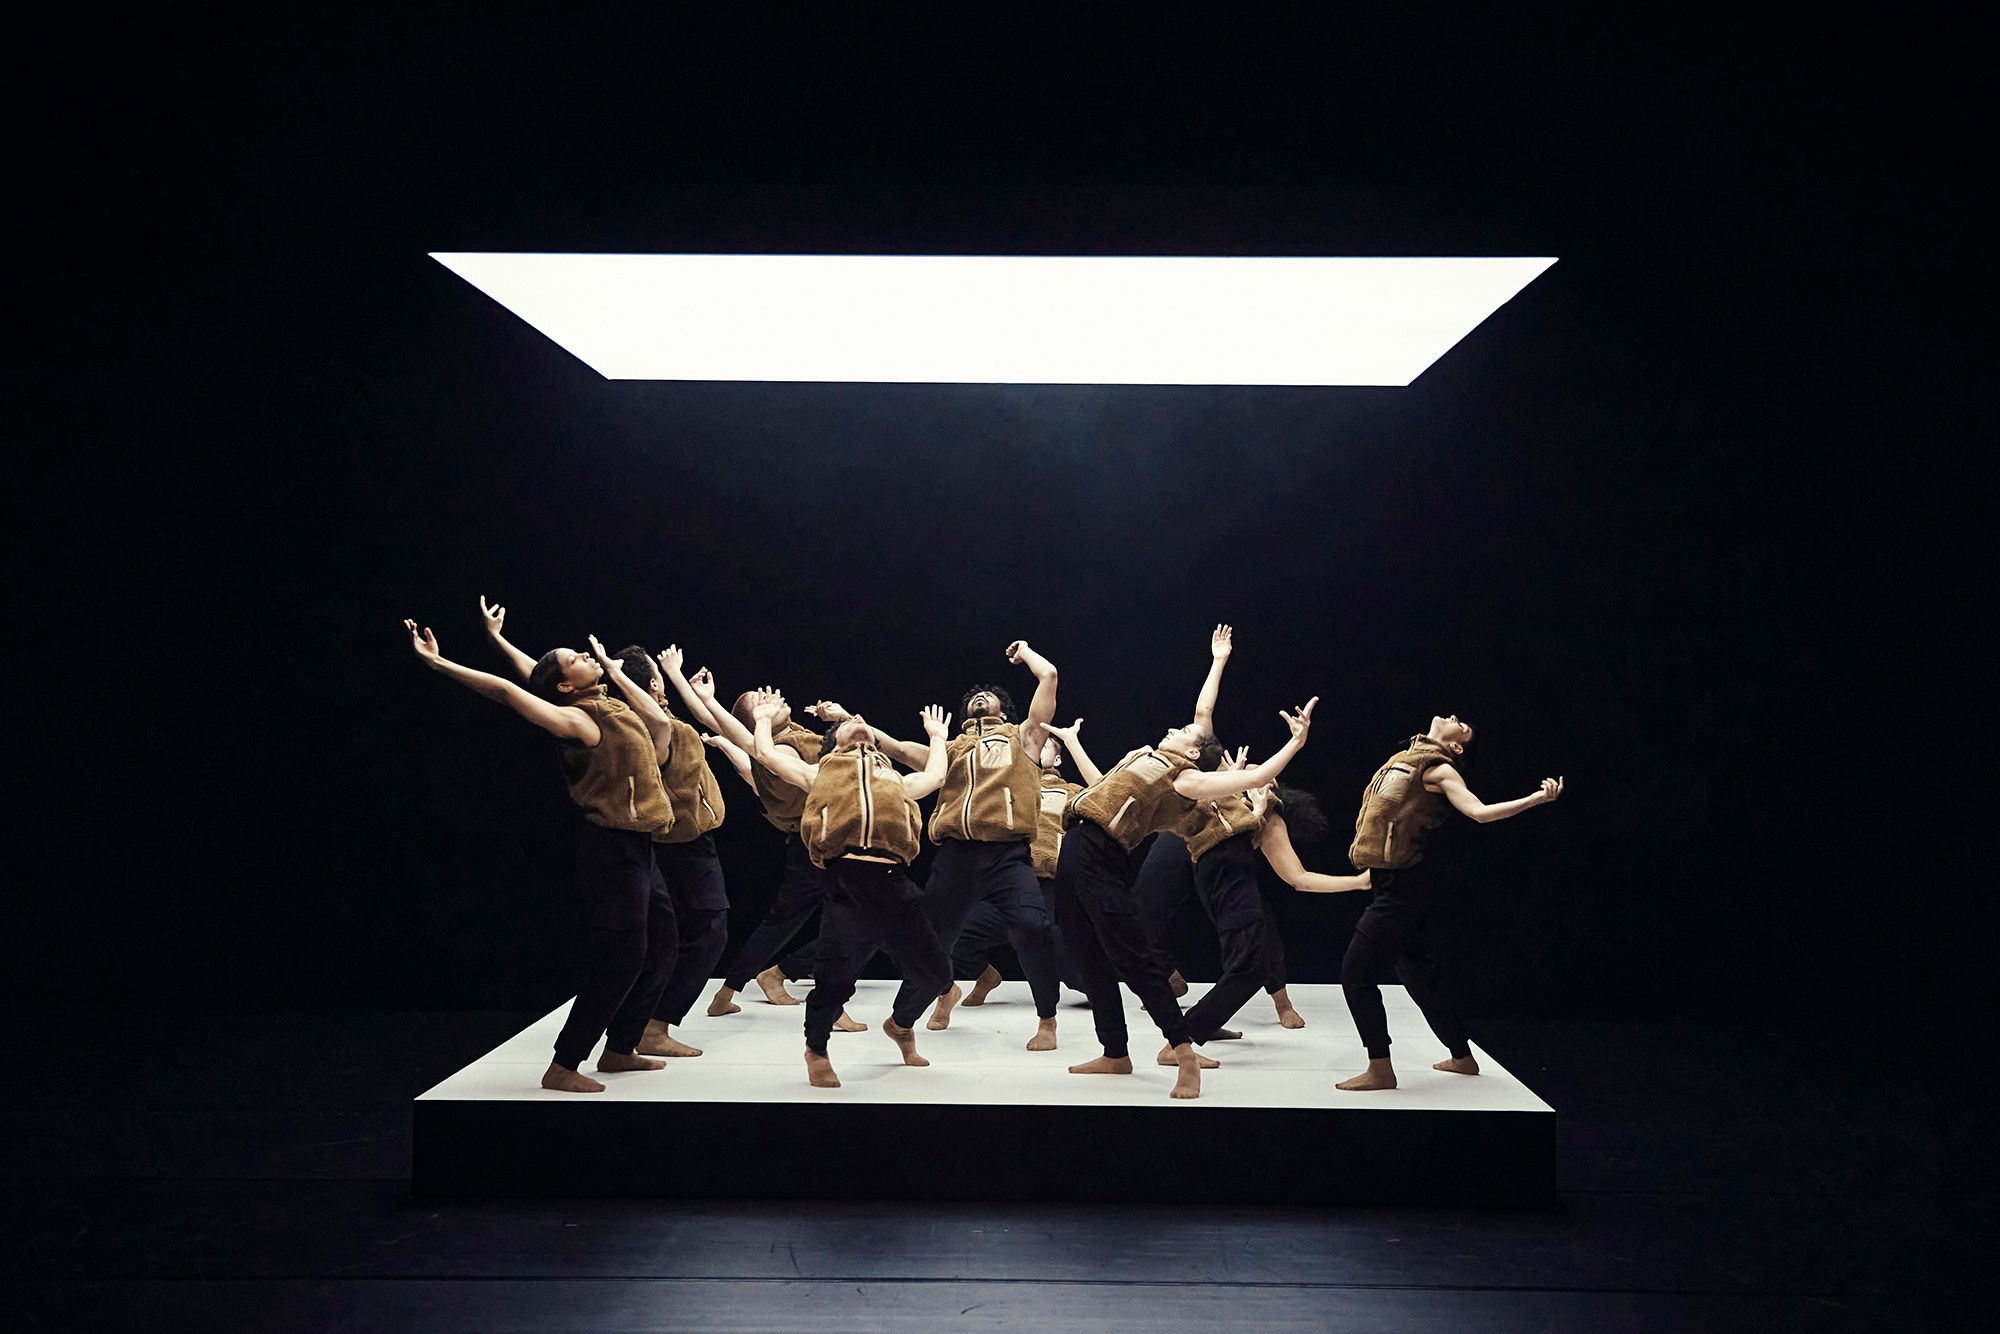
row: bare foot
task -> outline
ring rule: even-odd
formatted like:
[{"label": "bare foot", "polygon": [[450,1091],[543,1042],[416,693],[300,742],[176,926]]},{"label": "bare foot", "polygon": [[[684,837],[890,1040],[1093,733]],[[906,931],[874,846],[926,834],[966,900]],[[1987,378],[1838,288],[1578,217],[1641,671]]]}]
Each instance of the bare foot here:
[{"label": "bare foot", "polygon": [[1303,1029],[1306,1025],[1305,1021],[1295,1008],[1288,996],[1285,988],[1279,988],[1272,996],[1281,1027],[1288,1029]]},{"label": "bare foot", "polygon": [[862,1032],[868,1030],[869,1025],[856,1020],[843,1009],[842,1013],[832,1026],[833,1031],[840,1032]]},{"label": "bare foot", "polygon": [[1346,1091],[1368,1091],[1389,1090],[1397,1087],[1397,1079],[1389,1058],[1369,1060],[1367,1068],[1360,1074],[1337,1084],[1336,1088]]},{"label": "bare foot", "polygon": [[1068,1073],[1087,1075],[1116,1074],[1121,1075],[1133,1073],[1133,1064],[1129,1057],[1116,1057],[1102,1056],[1082,1064],[1068,1067]]},{"label": "bare foot", "polygon": [[805,1053],[809,1082],[813,1087],[826,1088],[840,1088],[841,1084],[827,1056],[813,1052],[809,1047]]},{"label": "bare foot", "polygon": [[[1170,1045],[1162,1048],[1156,1059],[1156,1064],[1164,1066],[1178,1065],[1181,1059],[1176,1048]],[[1219,1061],[1196,1052],[1198,1068],[1205,1069],[1219,1068]]]},{"label": "bare foot", "polygon": [[954,981],[950,988],[938,998],[934,1009],[927,1023],[927,1028],[932,1031],[945,1031],[949,1025],[951,1012],[963,995],[961,988]]},{"label": "bare foot", "polygon": [[595,1093],[605,1091],[605,1085],[574,1070],[552,1063],[541,1078],[540,1086],[547,1090],[574,1093]]},{"label": "bare foot", "polygon": [[792,996],[785,990],[786,977],[779,967],[775,965],[757,974],[755,980],[763,992],[767,1003],[781,1006],[798,1005],[802,1003],[799,999]]},{"label": "bare foot", "polygon": [[1478,1075],[1480,1070],[1476,1060],[1469,1055],[1461,1058],[1451,1058],[1435,1063],[1432,1068],[1440,1071],[1464,1075]]},{"label": "bare foot", "polygon": [[620,1053],[607,1050],[601,1053],[596,1067],[598,1071],[612,1073],[642,1071],[656,1071],[664,1068],[665,1061],[652,1059],[633,1053]]},{"label": "bare foot", "polygon": [[636,1049],[640,1054],[665,1057],[699,1057],[703,1051],[672,1037],[669,1026],[658,1020],[648,1021],[645,1032]]},{"label": "bare foot", "polygon": [[1171,971],[1168,980],[1174,996],[1178,998],[1184,996],[1188,990],[1188,983],[1179,971],[1179,969]]},{"label": "bare foot", "polygon": [[1036,1034],[1027,1043],[1026,1049],[1030,1051],[1051,1051],[1057,1049],[1057,1038],[1056,1034],[1057,1020],[1053,1015],[1039,1020]]},{"label": "bare foot", "polygon": [[719,988],[709,1005],[706,1012],[710,1017],[720,1017],[741,1012],[741,1007],[732,1002],[734,991],[726,985]]},{"label": "bare foot", "polygon": [[969,994],[962,1003],[967,1006],[976,1007],[984,1004],[988,995],[1003,981],[1002,976],[995,967],[988,965],[975,981]]},{"label": "bare foot", "polygon": [[1218,1064],[1200,1056],[1191,1043],[1170,1049],[1177,1057],[1178,1075],[1169,1096],[1174,1099],[1197,1099],[1200,1095],[1200,1069]]},{"label": "bare foot", "polygon": [[882,1029],[895,1043],[901,1052],[905,1066],[926,1067],[931,1063],[916,1052],[914,1030],[896,1024],[893,1018],[885,1018]]},{"label": "bare foot", "polygon": [[1225,1028],[1217,1028],[1213,1040],[1238,1040],[1242,1038],[1242,1031]]}]

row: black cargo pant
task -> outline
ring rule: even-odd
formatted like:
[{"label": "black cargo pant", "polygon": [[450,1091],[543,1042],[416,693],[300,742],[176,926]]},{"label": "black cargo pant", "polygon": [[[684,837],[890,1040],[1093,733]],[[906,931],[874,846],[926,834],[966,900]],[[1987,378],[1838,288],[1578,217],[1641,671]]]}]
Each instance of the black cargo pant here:
[{"label": "black cargo pant", "polygon": [[760,924],[737,950],[723,972],[724,984],[733,991],[742,991],[753,976],[776,962],[787,978],[813,977],[818,945],[812,936],[797,939],[816,911],[821,911],[826,891],[825,873],[812,863],[797,833],[786,834],[784,867],[776,896]]},{"label": "black cargo pant", "polygon": [[1269,969],[1267,934],[1270,930],[1257,877],[1256,833],[1238,834],[1209,849],[1194,867],[1195,889],[1219,934],[1222,975],[1186,1014],[1190,1036],[1196,1043],[1208,1043],[1236,1012],[1264,986]]},{"label": "black cargo pant", "polygon": [[668,1025],[680,1024],[705,986],[727,942],[729,905],[722,867],[716,853],[712,834],[703,834],[688,842],[654,844],[655,860],[672,897],[680,941],[671,973],[653,1016]]},{"label": "black cargo pant", "polygon": [[1162,831],[1155,836],[1140,862],[1133,889],[1141,925],[1161,965],[1170,973],[1178,967],[1169,947],[1170,926],[1178,910],[1195,892],[1194,870],[1183,838],[1170,831]]},{"label": "black cargo pant", "polygon": [[[1051,918],[1033,867],[1030,846],[1026,841],[986,842],[952,839],[940,843],[926,883],[925,908],[937,938],[954,950],[974,906],[989,905],[1006,921],[1006,936],[1022,966],[1040,1018],[1054,1017],[1059,997],[1060,981]],[[976,977],[979,967],[960,974],[954,966],[954,976]]]},{"label": "black cargo pant", "polygon": [[910,1028],[925,1009],[950,983],[950,963],[924,912],[921,889],[901,865],[837,857],[826,868],[826,902],[814,988],[806,999],[804,1025],[807,1048],[824,1056],[831,1028],[852,996],[862,967],[878,949],[888,954],[903,976],[890,1015],[898,1026]]},{"label": "black cargo pant", "polygon": [[1431,866],[1422,863],[1402,870],[1373,869],[1371,900],[1358,922],[1342,963],[1342,987],[1357,1030],[1370,1059],[1385,1059],[1391,1054],[1386,1014],[1377,983],[1391,965],[1435,1034],[1454,1058],[1470,1056],[1470,1044],[1457,1001],[1431,945],[1431,913],[1436,887]]},{"label": "black cargo pant", "polygon": [[651,837],[646,833],[606,829],[585,821],[576,835],[575,877],[587,931],[584,972],[577,994],[555,1043],[554,1063],[578,1071],[602,1035],[609,1052],[631,1053],[641,1037],[667,983],[679,947],[673,901],[656,864]]},{"label": "black cargo pant", "polygon": [[1128,1036],[1119,981],[1132,989],[1171,1046],[1190,1040],[1187,1027],[1166,975],[1140,924],[1132,884],[1136,869],[1133,856],[1098,825],[1082,818],[1070,825],[1062,844],[1056,880],[1058,919],[1066,942],[1074,955],[1092,1009],[1097,1035],[1107,1057],[1129,1056]]},{"label": "black cargo pant", "polygon": [[[1010,927],[1007,918],[989,902],[982,901],[973,907],[951,950],[953,976],[957,979],[975,979],[1009,944]],[[1053,880],[1039,878],[1037,882],[1050,923],[1058,977],[1062,985],[1079,992],[1083,990],[1079,973],[1059,927],[1053,925],[1056,915]]]}]

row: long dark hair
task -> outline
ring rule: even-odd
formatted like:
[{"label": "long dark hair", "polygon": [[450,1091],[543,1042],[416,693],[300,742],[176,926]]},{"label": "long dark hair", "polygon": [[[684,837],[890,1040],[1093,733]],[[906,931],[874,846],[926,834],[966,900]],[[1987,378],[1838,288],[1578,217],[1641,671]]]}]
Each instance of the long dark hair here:
[{"label": "long dark hair", "polygon": [[1295,843],[1315,844],[1324,840],[1331,830],[1323,808],[1317,798],[1310,792],[1281,783],[1276,786],[1276,795],[1282,806],[1282,816]]}]

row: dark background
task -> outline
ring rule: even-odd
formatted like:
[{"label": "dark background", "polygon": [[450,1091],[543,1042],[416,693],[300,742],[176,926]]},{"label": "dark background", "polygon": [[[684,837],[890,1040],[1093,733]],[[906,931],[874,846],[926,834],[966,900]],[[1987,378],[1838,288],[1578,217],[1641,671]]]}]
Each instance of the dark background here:
[{"label": "dark background", "polygon": [[[1462,929],[1475,1011],[1489,1016],[1898,1015],[1970,998],[1988,959],[1990,662],[1974,646],[1992,616],[1985,249],[1973,243],[1973,84],[1943,33],[1487,27],[1451,15],[1392,31],[1343,16],[1278,31],[1130,11],[1130,31],[999,24],[977,32],[763,11],[712,26],[686,12],[269,26],[263,15],[55,34],[17,88],[26,427],[16,439],[15,705],[28,720],[17,779],[8,999],[123,1004],[549,1006],[568,994],[567,811],[544,739],[415,662],[399,618],[434,625],[449,656],[490,668],[475,598],[504,599],[520,644],[678,640],[732,692],[767,679],[896,722],[982,678],[1028,686],[999,650],[1024,635],[1063,667],[1062,709],[1103,759],[1184,719],[1214,620],[1239,626],[1220,730],[1263,751],[1283,736],[1274,711],[1317,691],[1321,718],[1291,778],[1323,794],[1337,828],[1375,764],[1439,710],[1479,727],[1469,782],[1494,801],[1564,773],[1561,805],[1460,835]],[[1561,261],[1406,390],[607,383],[425,256],[476,249],[1259,254],[1542,254]],[[732,776],[723,843],[740,909],[761,903],[778,848]],[[1330,981],[1358,900],[1288,903],[1295,979]],[[1341,837],[1307,859],[1338,870]]]}]

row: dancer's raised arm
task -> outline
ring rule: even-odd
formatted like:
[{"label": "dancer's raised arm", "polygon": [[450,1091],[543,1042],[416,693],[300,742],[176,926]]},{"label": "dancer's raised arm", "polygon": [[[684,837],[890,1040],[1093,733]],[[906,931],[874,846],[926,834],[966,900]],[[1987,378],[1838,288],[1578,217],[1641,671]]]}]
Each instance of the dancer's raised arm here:
[{"label": "dancer's raised arm", "polygon": [[711,699],[705,700],[693,690],[684,672],[684,652],[678,645],[671,644],[657,656],[665,679],[698,723],[712,731],[718,728],[710,710]]},{"label": "dancer's raised arm", "polygon": [[1213,718],[1219,694],[1219,685],[1233,646],[1233,628],[1226,624],[1218,624],[1211,635],[1211,665],[1198,694],[1194,709],[1194,721],[1206,730],[1211,737],[1215,734]]},{"label": "dancer's raised arm", "polygon": [[[818,773],[818,765],[804,761],[795,749],[775,743],[773,735],[773,722],[784,709],[783,697],[772,691],[758,691],[752,696],[751,711],[755,726],[748,753],[784,782],[801,789],[810,789]],[[742,727],[732,715],[729,720],[740,731]]]},{"label": "dancer's raised arm", "polygon": [[537,660],[516,647],[502,634],[506,612],[505,607],[497,603],[489,604],[483,595],[479,596],[482,617],[488,636],[507,658],[518,676],[524,681],[528,679]]},{"label": "dancer's raised arm", "polygon": [[[500,677],[452,662],[441,655],[436,637],[428,627],[420,629],[414,621],[406,618],[404,624],[411,637],[412,649],[425,665],[459,682],[476,693],[508,707],[529,722],[558,737],[595,748],[602,736],[594,719],[582,711],[558,705],[533,694]],[[570,655],[558,661],[566,674],[573,660],[582,656],[560,648],[556,653]]]},{"label": "dancer's raised arm", "polygon": [[646,725],[654,743],[658,758],[664,764],[670,755],[674,738],[671,718],[649,690],[638,685],[626,672],[620,659],[610,653],[593,633],[586,638],[593,654],[605,671],[607,682],[618,690],[627,703]]},{"label": "dancer's raised arm", "polygon": [[1310,871],[1305,868],[1294,847],[1281,809],[1272,809],[1270,789],[1262,788],[1249,793],[1254,812],[1264,817],[1258,833],[1258,849],[1281,880],[1295,890],[1310,893],[1335,893],[1367,890],[1371,888],[1370,874],[1366,870],[1350,876]]},{"label": "dancer's raised arm", "polygon": [[1044,729],[1056,739],[1075,762],[1086,786],[1101,781],[1102,772],[1082,746],[1080,740],[1080,729],[1084,720],[1078,717],[1067,728],[1058,727],[1051,723]]},{"label": "dancer's raised arm", "polygon": [[[870,743],[897,763],[919,772],[928,762],[929,748],[927,743],[915,743],[895,738],[869,722]],[[829,700],[819,700],[807,706],[803,712],[829,726],[844,722],[855,715],[839,703]]]},{"label": "dancer's raised arm", "polygon": [[725,737],[715,733],[703,733],[702,740],[705,744],[722,752],[743,781],[754,788],[755,782],[749,755]]},{"label": "dancer's raised arm", "polygon": [[903,776],[904,792],[913,802],[934,793],[942,783],[945,775],[947,759],[946,742],[950,717],[939,706],[933,705],[924,707],[921,713],[922,724],[928,739],[928,751],[922,768],[917,772]]},{"label": "dancer's raised arm", "polygon": [[1043,730],[1054,718],[1057,700],[1058,672],[1055,665],[1035,650],[1024,640],[1015,640],[1004,650],[1008,661],[1027,667],[1036,678],[1037,686],[1020,729],[1021,746],[1026,754],[1033,756],[1040,751]]},{"label": "dancer's raised arm", "polygon": [[1174,778],[1173,787],[1178,794],[1190,800],[1212,799],[1261,787],[1275,780],[1304,745],[1309,731],[1312,712],[1319,698],[1315,695],[1295,713],[1280,712],[1280,716],[1292,733],[1290,738],[1274,755],[1260,764],[1242,769],[1209,771],[1186,770]]}]

